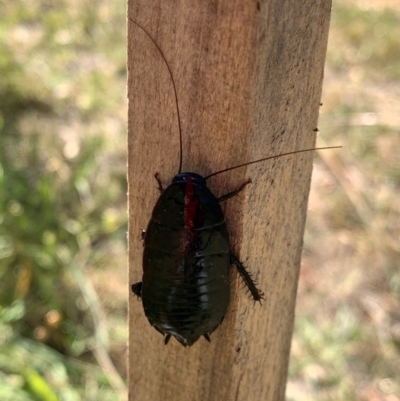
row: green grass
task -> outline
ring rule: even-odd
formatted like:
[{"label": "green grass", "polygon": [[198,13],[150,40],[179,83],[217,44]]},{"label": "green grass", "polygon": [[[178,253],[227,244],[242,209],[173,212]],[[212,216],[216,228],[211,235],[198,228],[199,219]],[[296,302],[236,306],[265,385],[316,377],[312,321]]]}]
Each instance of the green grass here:
[{"label": "green grass", "polygon": [[[125,21],[125,3],[112,4],[99,3],[97,8],[90,2],[29,3],[17,1],[2,5],[2,18],[0,22],[0,93],[0,128],[1,134],[0,165],[0,284],[0,399],[5,400],[92,400],[122,399],[125,391],[123,380],[115,371],[110,371],[106,362],[119,357],[118,346],[127,339],[125,319],[126,308],[123,296],[118,300],[101,300],[94,284],[96,275],[111,274],[110,267],[125,274],[126,231],[125,110],[125,35],[123,28]],[[107,311],[113,312],[112,318],[107,316]]]},{"label": "green grass", "polygon": [[360,73],[365,74],[365,78],[376,80],[396,79],[400,78],[400,54],[398,50],[400,46],[400,35],[398,35],[399,12],[386,8],[370,9],[358,7],[352,2],[337,1],[333,3],[332,29],[331,40],[333,47],[328,56],[330,67],[343,72],[350,68],[357,66],[360,68]]}]

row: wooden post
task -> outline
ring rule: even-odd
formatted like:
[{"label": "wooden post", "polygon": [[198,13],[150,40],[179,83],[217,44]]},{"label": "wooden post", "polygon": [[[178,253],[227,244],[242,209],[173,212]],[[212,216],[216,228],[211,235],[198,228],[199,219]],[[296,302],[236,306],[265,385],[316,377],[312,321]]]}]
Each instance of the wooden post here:
[{"label": "wooden post", "polygon": [[[205,175],[224,168],[259,158],[314,146],[320,100],[331,4],[331,0],[240,0],[193,0],[189,1],[129,0],[128,15],[147,29],[164,53],[176,82],[183,132],[183,170]],[[313,159],[313,152],[276,159],[219,175],[209,181],[209,186],[217,197],[233,189],[250,177],[253,182],[241,195],[225,203],[224,207],[234,249],[254,276],[267,299],[261,306],[250,300],[236,271],[231,269],[232,297],[229,310],[222,325],[211,335],[211,344],[201,338],[194,346],[185,348],[174,339],[165,347],[161,335],[149,325],[140,302],[131,294],[129,299],[130,331],[130,349],[129,364],[130,400],[146,401],[283,400],[286,382],[302,244]],[[178,124],[173,89],[167,68],[152,41],[136,26],[128,20],[129,118],[129,250],[130,284],[140,280],[142,251],[141,230],[146,227],[158,195],[154,173],[158,171],[167,185],[178,171],[179,155]]]}]

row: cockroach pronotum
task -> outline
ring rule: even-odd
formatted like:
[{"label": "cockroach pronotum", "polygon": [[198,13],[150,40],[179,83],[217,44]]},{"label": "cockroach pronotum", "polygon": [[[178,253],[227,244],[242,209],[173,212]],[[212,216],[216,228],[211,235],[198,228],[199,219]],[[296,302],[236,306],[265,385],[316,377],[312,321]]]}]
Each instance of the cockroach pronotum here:
[{"label": "cockroach pronotum", "polygon": [[207,180],[213,176],[248,165],[275,158],[308,151],[337,148],[329,147],[298,150],[245,163],[214,172],[205,177],[191,172],[182,172],[182,133],[177,92],[172,72],[162,50],[145,28],[131,19],[150,39],[158,50],[167,67],[173,86],[178,120],[180,144],[180,157],[178,173],[167,188],[163,188],[159,175],[155,174],[161,194],[154,208],[146,230],[142,236],[144,244],[142,281],[131,286],[133,293],[142,299],[145,314],[152,326],[165,336],[165,345],[173,335],[183,346],[192,345],[202,336],[210,342],[210,335],[222,322],[227,311],[230,297],[229,267],[235,265],[255,301],[261,301],[264,295],[230,247],[228,229],[220,204],[241,192],[251,181],[246,181],[236,189],[218,198],[207,188]]}]

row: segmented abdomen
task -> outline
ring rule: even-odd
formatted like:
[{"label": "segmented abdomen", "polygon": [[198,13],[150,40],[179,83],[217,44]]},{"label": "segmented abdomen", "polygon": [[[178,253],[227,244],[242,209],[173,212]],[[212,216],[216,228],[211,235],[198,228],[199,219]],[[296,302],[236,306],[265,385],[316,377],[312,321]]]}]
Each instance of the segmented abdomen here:
[{"label": "segmented abdomen", "polygon": [[[169,186],[160,197],[146,231],[143,261],[143,274],[142,297],[146,315],[152,325],[164,332],[172,334],[181,342],[191,345],[202,335],[211,333],[221,322],[227,310],[230,294],[228,271],[230,262],[229,241],[226,223],[217,200],[205,186],[198,186],[192,183],[174,183]],[[214,213],[210,216],[210,207]],[[168,203],[169,207],[164,206]]]}]

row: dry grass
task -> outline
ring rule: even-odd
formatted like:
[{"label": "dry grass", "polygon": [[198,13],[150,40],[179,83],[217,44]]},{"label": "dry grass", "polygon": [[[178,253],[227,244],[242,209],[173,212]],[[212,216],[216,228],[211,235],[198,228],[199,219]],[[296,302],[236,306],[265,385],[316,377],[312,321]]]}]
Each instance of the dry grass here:
[{"label": "dry grass", "polygon": [[292,349],[291,372],[287,395],[289,400],[400,400],[400,132],[400,87],[399,83],[400,63],[400,3],[388,1],[367,1],[351,2],[337,1],[334,5],[319,127],[321,132],[320,144],[343,144],[343,151],[319,153],[315,164],[298,298],[296,328]]}]

